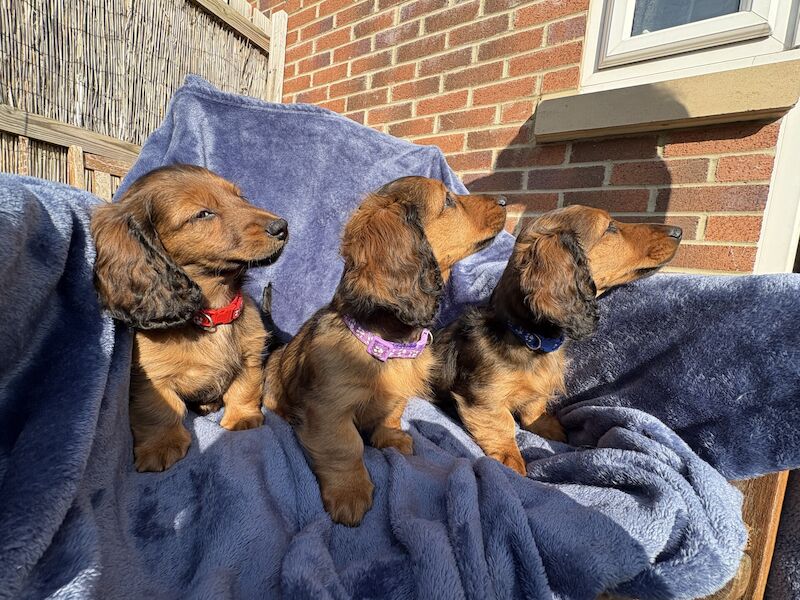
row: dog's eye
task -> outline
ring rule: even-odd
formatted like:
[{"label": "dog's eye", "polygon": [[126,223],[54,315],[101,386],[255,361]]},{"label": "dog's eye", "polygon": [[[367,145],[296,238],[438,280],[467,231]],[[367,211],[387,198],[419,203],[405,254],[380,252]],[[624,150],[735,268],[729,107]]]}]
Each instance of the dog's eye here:
[{"label": "dog's eye", "polygon": [[619,231],[617,225],[612,221],[611,221],[608,226],[606,233],[616,233]]},{"label": "dog's eye", "polygon": [[447,192],[445,198],[445,206],[451,208],[456,206],[456,202],[454,197],[452,196],[450,192]]},{"label": "dog's eye", "polygon": [[194,217],[194,219],[199,220],[205,220],[213,218],[216,214],[208,210],[200,210]]}]

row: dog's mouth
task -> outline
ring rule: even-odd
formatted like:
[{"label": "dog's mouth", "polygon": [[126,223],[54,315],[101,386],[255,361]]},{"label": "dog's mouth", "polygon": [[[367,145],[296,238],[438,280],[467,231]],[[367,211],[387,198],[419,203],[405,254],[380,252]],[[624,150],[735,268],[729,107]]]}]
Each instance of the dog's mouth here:
[{"label": "dog's mouth", "polygon": [[279,259],[285,247],[285,243],[282,243],[279,247],[267,255],[253,260],[243,261],[241,262],[242,266],[249,268],[252,267],[262,267],[271,265]]}]

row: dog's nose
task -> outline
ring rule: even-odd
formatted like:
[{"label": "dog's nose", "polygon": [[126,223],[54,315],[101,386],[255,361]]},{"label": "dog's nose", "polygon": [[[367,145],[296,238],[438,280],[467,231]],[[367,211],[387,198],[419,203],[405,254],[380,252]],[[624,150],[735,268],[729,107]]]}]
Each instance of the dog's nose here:
[{"label": "dog's nose", "polygon": [[497,197],[497,202],[499,206],[505,207],[507,204],[507,199],[505,196],[501,195]]},{"label": "dog's nose", "polygon": [[680,227],[674,226],[670,226],[667,231],[667,235],[676,239],[680,240],[682,236],[682,230]]},{"label": "dog's nose", "polygon": [[272,221],[267,225],[266,230],[269,235],[278,239],[279,240],[286,240],[288,233],[288,222],[284,219],[277,219]]}]

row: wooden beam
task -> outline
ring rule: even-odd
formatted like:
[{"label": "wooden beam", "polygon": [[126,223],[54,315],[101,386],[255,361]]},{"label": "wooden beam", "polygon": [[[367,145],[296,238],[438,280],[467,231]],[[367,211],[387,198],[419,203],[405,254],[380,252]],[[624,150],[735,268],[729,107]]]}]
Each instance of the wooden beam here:
[{"label": "wooden beam", "polygon": [[85,189],[84,163],[83,158],[83,151],[81,147],[77,145],[70,145],[68,149],[67,158],[67,183],[70,185],[79,189]]},{"label": "wooden beam", "polygon": [[271,43],[269,53],[268,71],[266,95],[268,101],[282,103],[282,96],[285,59],[286,41],[288,17],[286,11],[279,11],[272,16],[272,28]]},{"label": "wooden beam", "polygon": [[0,130],[9,132],[63,147],[78,145],[84,150],[110,158],[133,163],[141,150],[139,146],[68,124],[13,108],[6,105],[0,105]]},{"label": "wooden beam", "polygon": [[102,172],[119,177],[124,177],[133,165],[132,162],[110,159],[96,154],[86,153],[84,156],[85,167],[88,169]]},{"label": "wooden beam", "polygon": [[219,0],[189,0],[223,22],[257,46],[266,52],[270,52],[270,36],[265,32],[256,27],[254,24],[233,8]]}]

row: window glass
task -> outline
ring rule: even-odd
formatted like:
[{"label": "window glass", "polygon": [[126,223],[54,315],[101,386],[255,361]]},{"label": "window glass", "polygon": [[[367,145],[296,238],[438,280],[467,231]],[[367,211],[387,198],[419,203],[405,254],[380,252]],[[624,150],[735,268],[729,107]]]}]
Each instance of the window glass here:
[{"label": "window glass", "polygon": [[634,36],[716,17],[737,12],[740,5],[740,0],[636,0],[632,31],[630,35]]}]

